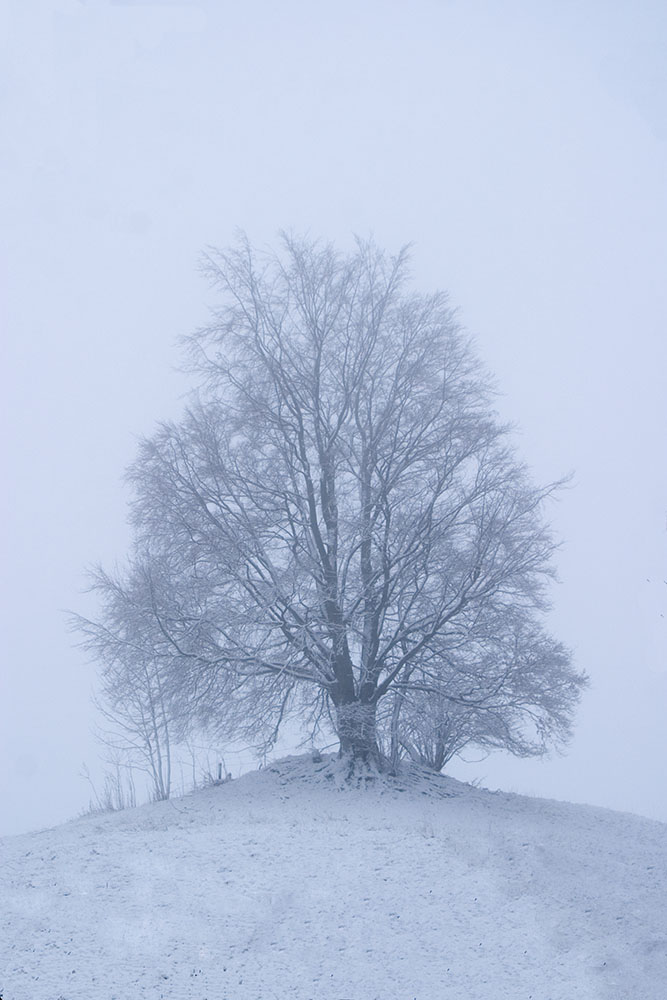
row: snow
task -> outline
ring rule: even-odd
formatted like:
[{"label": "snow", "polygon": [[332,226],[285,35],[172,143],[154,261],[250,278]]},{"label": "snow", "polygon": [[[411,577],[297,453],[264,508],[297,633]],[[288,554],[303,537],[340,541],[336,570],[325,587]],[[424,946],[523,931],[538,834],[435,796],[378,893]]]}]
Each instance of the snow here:
[{"label": "snow", "polygon": [[667,825],[627,814],[482,790],[413,767],[398,777],[359,781],[364,787],[347,787],[335,758],[315,763],[308,757],[283,760],[262,771],[174,800],[123,812],[87,816],[50,830],[0,840],[0,896],[4,905],[0,930],[0,986],[5,1000],[176,1000],[448,1000],[570,1000],[574,998],[663,1000],[667,993]]}]

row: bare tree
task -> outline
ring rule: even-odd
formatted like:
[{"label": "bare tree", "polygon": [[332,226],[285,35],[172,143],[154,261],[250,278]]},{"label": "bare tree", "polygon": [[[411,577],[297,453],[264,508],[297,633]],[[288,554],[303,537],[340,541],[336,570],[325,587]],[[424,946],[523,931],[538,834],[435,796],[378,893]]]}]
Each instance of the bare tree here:
[{"label": "bare tree", "polygon": [[157,630],[153,596],[154,587],[150,568],[146,563],[134,562],[124,579],[99,570],[93,574],[93,587],[101,596],[103,605],[101,622],[92,622],[80,616],[74,616],[73,624],[83,635],[83,644],[102,665],[102,687],[95,703],[106,725],[97,735],[112,755],[115,764],[121,754],[150,777],[154,799],[161,800],[169,798],[171,787],[172,755],[172,731],[183,717],[169,702],[167,683],[170,672],[164,661],[166,640]]},{"label": "bare tree", "polygon": [[[514,632],[508,615],[502,632],[497,625],[480,646],[474,640],[451,661],[449,683],[437,687],[418,669],[412,672],[409,683],[395,685],[390,713],[385,716],[381,730],[393,762],[405,755],[437,771],[442,770],[450,760],[470,745],[484,750],[505,749],[520,757],[543,755],[551,746],[562,747],[571,736],[572,702],[580,686],[577,676],[567,683],[569,656],[566,649],[545,636],[538,622],[522,619],[514,625],[523,631],[519,636]],[[483,697],[479,699],[474,678],[482,669],[488,683]],[[446,672],[446,665],[441,666],[441,678]]]},{"label": "bare tree", "polygon": [[[279,255],[256,253],[245,240],[228,252],[211,250],[203,269],[222,297],[212,324],[190,340],[190,358],[203,383],[181,422],[165,424],[143,445],[129,476],[134,489],[133,518],[138,547],[151,571],[133,598],[141,611],[145,637],[154,636],[172,711],[184,706],[209,728],[231,721],[273,733],[291,712],[316,723],[330,711],[342,751],[354,761],[378,761],[377,708],[390,693],[414,713],[421,697],[443,712],[505,713],[508,748],[519,747],[521,725],[539,725],[545,735],[565,735],[585,677],[572,669],[568,655],[540,626],[554,545],[542,512],[559,484],[535,487],[510,447],[507,429],[493,415],[491,387],[442,294],[418,295],[406,290],[407,254],[390,259],[372,244],[359,242],[351,256],[341,256],[332,247],[285,238]],[[123,633],[123,621],[106,619],[101,624],[115,639]]]}]

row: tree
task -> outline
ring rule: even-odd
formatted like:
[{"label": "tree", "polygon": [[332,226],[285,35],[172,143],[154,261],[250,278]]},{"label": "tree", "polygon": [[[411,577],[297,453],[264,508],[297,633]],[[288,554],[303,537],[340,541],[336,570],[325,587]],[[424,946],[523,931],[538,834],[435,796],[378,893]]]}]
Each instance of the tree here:
[{"label": "tree", "polygon": [[[535,487],[511,448],[508,429],[493,414],[491,387],[443,294],[421,295],[407,291],[407,253],[390,258],[370,243],[360,242],[348,257],[327,246],[284,237],[281,254],[256,253],[244,239],[230,251],[211,250],[203,270],[222,297],[211,324],[191,338],[189,358],[202,383],[181,421],[163,425],[143,444],[128,477],[134,489],[133,524],[145,571],[128,616],[140,623],[141,646],[158,666],[171,709],[204,724],[272,734],[290,713],[315,723],[329,711],[344,754],[353,761],[379,761],[377,707],[390,696],[403,737],[413,739],[421,704],[442,719],[498,719],[499,725],[476,727],[477,736],[512,749],[523,746],[522,726],[534,727],[544,740],[565,738],[585,678],[542,627],[554,543],[544,519],[544,506],[560,484]],[[116,637],[125,625],[108,616],[96,625],[104,646],[104,629]]]},{"label": "tree", "polygon": [[168,672],[164,657],[165,638],[159,634],[151,598],[153,583],[150,565],[139,561],[129,567],[125,580],[99,569],[93,575],[93,587],[101,596],[103,603],[102,622],[93,622],[79,615],[73,616],[73,624],[83,635],[83,646],[99,660],[103,668],[101,693],[95,703],[107,727],[98,734],[101,741],[111,752],[117,771],[119,758],[127,758],[150,777],[154,800],[169,799],[172,775],[172,733],[179,715],[170,704],[167,685]]},{"label": "tree", "polygon": [[[479,700],[459,682],[452,682],[448,692],[429,690],[414,682],[404,688],[399,685],[394,692],[390,715],[384,719],[383,733],[393,761],[405,755],[439,772],[455,756],[471,745],[482,750],[505,749],[520,757],[543,755],[552,744],[564,744],[571,734],[571,692],[562,682],[563,672],[569,669],[569,655],[563,646],[541,637],[538,628],[523,637],[515,635],[509,627],[505,634],[490,639],[483,649],[468,649],[466,653],[477,659],[476,671],[482,664],[489,682],[489,694]],[[495,693],[491,694],[491,678],[496,675]]]}]

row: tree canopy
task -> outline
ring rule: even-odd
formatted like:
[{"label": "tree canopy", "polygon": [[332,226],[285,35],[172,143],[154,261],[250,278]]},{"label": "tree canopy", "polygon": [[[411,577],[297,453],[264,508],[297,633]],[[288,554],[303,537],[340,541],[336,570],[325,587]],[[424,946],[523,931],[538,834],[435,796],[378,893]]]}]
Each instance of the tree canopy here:
[{"label": "tree canopy", "polygon": [[161,703],[181,725],[195,722],[221,732],[271,739],[289,715],[314,728],[329,720],[350,760],[381,760],[381,751],[420,753],[438,766],[469,742],[530,754],[567,739],[585,676],[573,668],[568,651],[544,629],[555,544],[545,518],[545,504],[560,485],[536,486],[513,450],[509,428],[494,415],[492,387],[444,294],[419,295],[408,288],[408,254],[388,256],[370,242],[359,242],[347,256],[324,244],[284,236],[279,252],[256,252],[245,239],[228,251],[210,250],[203,270],[220,297],[211,323],[188,340],[188,358],[200,384],[181,420],[164,424],[142,444],[130,474],[135,547],[127,569],[117,577],[101,574],[96,581],[103,601],[100,621],[83,623],[88,643],[110,664],[143,662],[159,673]]}]

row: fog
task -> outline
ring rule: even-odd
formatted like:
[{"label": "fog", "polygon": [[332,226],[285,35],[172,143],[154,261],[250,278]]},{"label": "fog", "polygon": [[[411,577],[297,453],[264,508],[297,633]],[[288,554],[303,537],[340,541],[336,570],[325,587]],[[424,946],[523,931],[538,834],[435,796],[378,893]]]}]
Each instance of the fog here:
[{"label": "fog", "polygon": [[390,251],[412,242],[414,286],[446,289],[502,390],[499,411],[517,424],[518,450],[542,482],[573,471],[573,482],[551,514],[561,539],[551,627],[591,677],[567,756],[527,762],[499,755],[450,768],[455,775],[509,790],[629,810],[667,821],[667,726],[667,291],[667,10],[663,3],[435,3],[241,4],[60,0],[23,4],[10,1],[0,14],[3,122],[0,165],[3,196],[3,659],[0,676],[0,835],[57,823],[88,804],[82,764],[98,769],[91,696],[96,673],[67,630],[65,609],[90,610],[84,567],[123,559],[128,540],[123,470],[134,456],[137,437],[180,409],[190,382],[179,371],[178,339],[204,321],[213,298],[197,271],[197,256],[206,245],[227,245],[241,226],[255,244],[269,244],[282,227],[350,246],[352,234],[370,235]]}]

